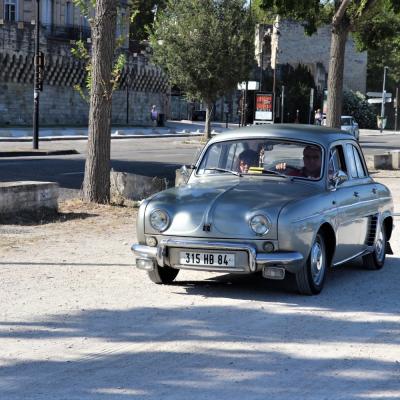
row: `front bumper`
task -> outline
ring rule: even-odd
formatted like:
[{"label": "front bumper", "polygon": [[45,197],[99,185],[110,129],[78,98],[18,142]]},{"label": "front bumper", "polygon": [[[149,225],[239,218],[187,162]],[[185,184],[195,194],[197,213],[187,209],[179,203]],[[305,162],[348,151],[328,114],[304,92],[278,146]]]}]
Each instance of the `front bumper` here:
[{"label": "front bumper", "polygon": [[[229,242],[219,242],[175,239],[164,239],[155,247],[138,244],[133,244],[131,248],[138,260],[142,260],[146,261],[151,260],[156,263],[161,267],[168,266],[179,269],[190,269],[219,272],[242,273],[253,273],[257,271],[261,271],[264,267],[273,267],[282,268],[290,272],[295,273],[300,269],[303,264],[304,259],[302,254],[298,252],[283,252],[257,253],[255,246],[248,244]],[[170,253],[175,249],[197,249],[203,251],[234,251],[245,255],[244,262],[233,267],[225,267],[201,265],[182,265],[170,259]],[[140,268],[141,262],[136,265]],[[150,268],[141,268],[148,270]]]}]

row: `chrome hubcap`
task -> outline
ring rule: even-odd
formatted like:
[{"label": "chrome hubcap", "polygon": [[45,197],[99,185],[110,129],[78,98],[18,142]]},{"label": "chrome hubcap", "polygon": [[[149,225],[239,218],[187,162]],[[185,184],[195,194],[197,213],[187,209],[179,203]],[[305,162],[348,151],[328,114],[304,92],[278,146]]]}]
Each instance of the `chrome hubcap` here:
[{"label": "chrome hubcap", "polygon": [[378,234],[377,239],[375,245],[375,250],[378,261],[381,261],[383,258],[385,250],[384,247],[384,239],[383,234],[381,229]]},{"label": "chrome hubcap", "polygon": [[325,270],[325,258],[323,248],[319,242],[315,242],[312,247],[311,252],[311,273],[313,281],[316,285],[320,284],[324,276]]}]

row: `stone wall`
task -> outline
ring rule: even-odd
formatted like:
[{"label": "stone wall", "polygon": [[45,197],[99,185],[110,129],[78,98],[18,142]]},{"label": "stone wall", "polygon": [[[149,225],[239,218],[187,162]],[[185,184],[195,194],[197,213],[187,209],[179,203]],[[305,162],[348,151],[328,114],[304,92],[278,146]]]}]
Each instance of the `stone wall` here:
[{"label": "stone wall", "polygon": [[[45,54],[44,90],[40,94],[40,125],[86,125],[88,117],[88,105],[73,87],[75,85],[83,85],[85,81],[85,67],[82,61],[73,58],[70,51],[71,47],[70,42],[53,40],[41,34],[40,40],[41,46],[40,50]],[[33,27],[29,25],[19,30],[17,24],[10,23],[0,26],[0,125],[32,125],[33,95],[33,56],[34,52]],[[150,124],[150,109],[153,104],[157,105],[160,112],[166,112],[168,86],[166,77],[159,68],[150,65],[144,56],[134,57],[128,54],[128,60],[121,77],[120,88],[113,93],[113,107],[112,122],[118,124],[126,123],[127,93],[127,87],[129,91],[129,123]]]},{"label": "stone wall", "polygon": [[[277,40],[277,62],[279,65],[288,64],[295,66],[301,64],[308,66],[316,81],[316,86],[324,86],[324,77],[328,72],[329,68],[331,33],[331,29],[328,25],[318,29],[317,33],[311,36],[306,36],[303,26],[299,23],[285,20],[279,22],[279,35],[271,39]],[[350,89],[356,91],[366,92],[367,62],[367,52],[357,52],[353,39],[350,36],[346,44],[344,79],[344,88]],[[262,38],[267,30],[273,28],[269,25],[261,25],[260,30],[256,36],[256,51],[258,55],[261,54],[260,45]],[[265,69],[271,61],[271,49],[265,49],[263,58]]]}]

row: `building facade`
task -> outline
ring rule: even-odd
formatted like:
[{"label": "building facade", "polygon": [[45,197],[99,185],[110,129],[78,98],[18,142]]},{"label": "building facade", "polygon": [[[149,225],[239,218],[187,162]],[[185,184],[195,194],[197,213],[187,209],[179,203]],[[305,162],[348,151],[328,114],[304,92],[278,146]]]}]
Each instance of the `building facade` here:
[{"label": "building facade", "polygon": [[[305,34],[303,26],[299,23],[278,18],[273,25],[259,25],[256,34],[255,46],[258,65],[265,69],[272,65],[272,69],[276,66],[278,75],[280,66],[287,64],[296,67],[299,63],[307,66],[314,78],[316,88],[320,90],[326,89],[327,85],[327,77],[329,69],[331,34],[331,30],[330,26],[326,26],[320,27],[316,33],[311,36]],[[349,36],[346,45],[344,75],[344,89],[366,93],[367,66],[367,52],[357,52],[353,39]]]},{"label": "building facade", "polygon": [[[83,40],[90,52],[91,40],[90,24],[71,0],[40,0],[40,51],[44,53],[45,63],[43,90],[40,95],[40,124],[49,126],[64,125],[88,125],[88,104],[74,88],[76,84],[84,87],[86,74],[84,62],[72,56],[71,49],[76,40]],[[35,6],[37,2],[22,0],[0,0],[0,125],[13,125],[28,126],[32,124],[33,105],[34,49]],[[130,51],[130,44],[127,39],[120,50],[127,55],[127,62],[121,76],[119,89],[113,93],[113,102],[112,123],[117,124],[150,124],[150,107],[155,104],[162,113],[168,112],[168,85],[167,78],[159,68],[149,64],[147,55]],[[126,35],[120,24],[116,35]],[[124,8],[118,15],[121,21],[124,17]]]}]

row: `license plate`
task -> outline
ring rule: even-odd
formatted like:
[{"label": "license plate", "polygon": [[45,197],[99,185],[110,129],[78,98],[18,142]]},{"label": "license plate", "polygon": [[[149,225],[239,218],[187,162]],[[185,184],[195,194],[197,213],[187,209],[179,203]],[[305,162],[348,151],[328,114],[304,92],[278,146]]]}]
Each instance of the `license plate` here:
[{"label": "license plate", "polygon": [[180,265],[191,265],[208,266],[231,267],[235,266],[235,254],[219,253],[215,253],[193,252],[180,252]]}]

